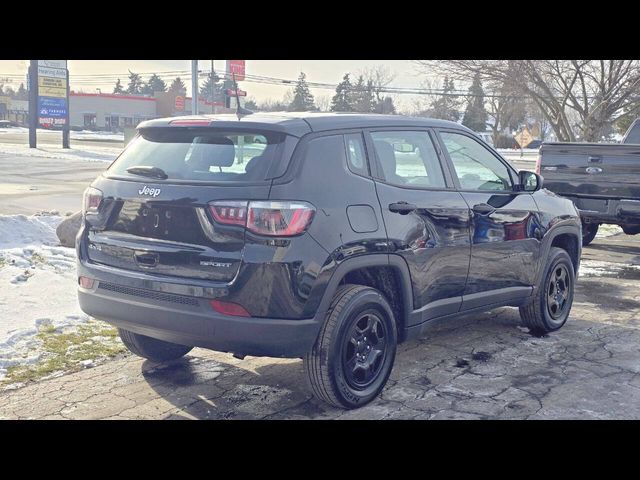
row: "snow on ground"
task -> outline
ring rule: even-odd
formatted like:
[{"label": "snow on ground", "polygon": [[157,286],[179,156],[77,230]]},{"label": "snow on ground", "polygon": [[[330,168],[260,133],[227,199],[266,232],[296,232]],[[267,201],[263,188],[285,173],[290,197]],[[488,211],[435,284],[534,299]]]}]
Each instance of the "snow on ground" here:
[{"label": "snow on ground", "polygon": [[601,238],[616,235],[624,232],[623,231],[622,228],[616,225],[606,224],[601,224],[596,234],[596,238]]},{"label": "snow on ground", "polygon": [[72,131],[70,135],[72,139],[97,140],[102,140],[117,141],[124,142],[124,133],[102,132],[96,131],[84,130],[82,131]]},{"label": "snow on ground", "polygon": [[81,311],[77,303],[75,253],[74,249],[60,246],[54,229],[64,217],[56,215],[8,215],[0,217],[0,381],[4,377],[7,367],[18,364],[28,364],[38,362],[39,355],[33,346],[37,343],[36,335],[39,327],[50,325],[57,328],[84,323],[90,318]]},{"label": "snow on ground", "polygon": [[0,154],[4,154],[28,157],[34,157],[60,159],[64,159],[111,162],[120,154],[123,149],[122,147],[83,146],[79,148],[64,149],[60,146],[47,145],[32,149],[27,145],[13,144],[6,144],[0,143]]}]

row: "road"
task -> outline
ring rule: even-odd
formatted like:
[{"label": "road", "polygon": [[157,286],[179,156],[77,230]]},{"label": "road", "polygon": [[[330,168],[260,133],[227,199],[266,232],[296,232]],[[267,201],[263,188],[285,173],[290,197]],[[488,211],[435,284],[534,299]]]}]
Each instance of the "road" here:
[{"label": "road", "polygon": [[640,236],[631,237],[622,234],[599,239],[584,249],[582,273],[577,284],[575,301],[568,323],[559,331],[541,338],[533,336],[521,325],[517,309],[507,308],[433,324],[424,337],[401,345],[389,383],[378,399],[361,409],[348,411],[328,407],[312,398],[306,385],[301,361],[250,357],[240,361],[230,355],[196,349],[182,360],[166,364],[156,364],[131,356],[122,357],[92,368],[0,393],[0,418],[99,419],[425,419],[640,419]]},{"label": "road", "polygon": [[2,174],[0,181],[0,214],[32,214],[42,211],[58,210],[62,216],[68,212],[78,212],[81,208],[82,194],[84,190],[109,164],[105,162],[91,162],[83,160],[42,158],[22,156],[0,153],[0,170]]},{"label": "road", "polygon": [[[90,138],[78,138],[81,134],[75,132],[71,132],[71,138],[70,143],[72,147],[79,146],[104,146],[123,147],[124,142],[119,140],[112,139],[105,135],[105,138],[100,139]],[[5,130],[0,133],[0,143],[28,145],[29,141],[28,133],[21,129],[15,133]],[[58,131],[37,130],[37,145],[62,145],[62,132]]]}]

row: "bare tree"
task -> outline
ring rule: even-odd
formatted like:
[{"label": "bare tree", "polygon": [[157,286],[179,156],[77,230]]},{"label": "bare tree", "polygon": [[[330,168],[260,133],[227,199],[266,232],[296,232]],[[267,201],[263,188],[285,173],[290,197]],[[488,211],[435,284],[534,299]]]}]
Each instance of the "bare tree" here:
[{"label": "bare tree", "polygon": [[447,74],[453,78],[467,80],[477,73],[484,81],[502,83],[513,91],[530,98],[545,116],[560,141],[574,141],[578,138],[587,141],[597,141],[606,133],[616,118],[633,104],[640,82],[640,61],[632,60],[448,60],[444,61],[415,61],[417,67],[426,73]]},{"label": "bare tree", "polygon": [[384,65],[376,65],[374,66],[365,68],[359,71],[357,76],[362,76],[365,84],[371,84],[372,90],[373,93],[377,102],[382,102],[385,96],[383,90],[391,84],[396,77],[396,74],[391,71],[390,68]]},{"label": "bare tree", "polygon": [[331,96],[327,95],[320,95],[315,98],[315,103],[318,110],[322,112],[325,112],[329,111],[330,106],[331,102]]}]

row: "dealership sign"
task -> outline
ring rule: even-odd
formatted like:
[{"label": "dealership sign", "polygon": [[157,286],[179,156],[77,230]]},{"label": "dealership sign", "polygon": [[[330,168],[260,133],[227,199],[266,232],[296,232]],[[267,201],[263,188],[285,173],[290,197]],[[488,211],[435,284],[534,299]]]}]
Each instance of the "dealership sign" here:
[{"label": "dealership sign", "polygon": [[226,71],[229,77],[233,78],[237,81],[243,81],[245,78],[245,60],[226,60]]},{"label": "dealership sign", "polygon": [[66,125],[68,120],[68,73],[66,60],[38,60],[38,99],[37,103],[38,119],[38,123],[43,126],[62,125]]}]

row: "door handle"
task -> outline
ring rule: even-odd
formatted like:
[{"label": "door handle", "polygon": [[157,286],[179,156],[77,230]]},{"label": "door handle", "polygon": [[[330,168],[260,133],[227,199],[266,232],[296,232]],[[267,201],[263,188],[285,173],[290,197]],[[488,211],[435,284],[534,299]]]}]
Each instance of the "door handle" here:
[{"label": "door handle", "polygon": [[393,203],[389,205],[389,209],[391,212],[398,213],[402,215],[405,215],[414,211],[418,208],[416,205],[407,203],[408,202],[400,201],[402,202]]},{"label": "door handle", "polygon": [[483,215],[489,215],[493,213],[496,209],[493,207],[485,203],[481,203],[473,206],[473,211],[478,214]]}]

